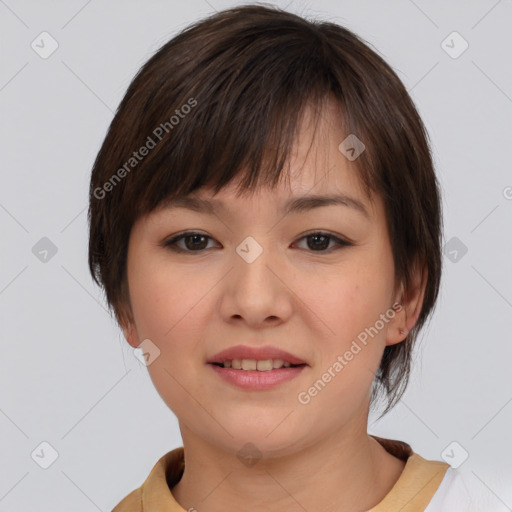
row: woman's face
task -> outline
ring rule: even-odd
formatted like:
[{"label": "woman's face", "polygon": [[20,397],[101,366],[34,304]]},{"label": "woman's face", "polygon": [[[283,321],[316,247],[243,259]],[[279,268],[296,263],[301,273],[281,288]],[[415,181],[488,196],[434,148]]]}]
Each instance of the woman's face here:
[{"label": "woman's face", "polygon": [[[236,197],[234,186],[225,187],[213,200],[215,211],[196,211],[180,205],[156,211],[134,224],[129,243],[127,272],[134,323],[123,331],[133,348],[145,340],[143,347],[150,353],[148,371],[162,399],[177,416],[183,432],[235,454],[248,442],[269,457],[298,451],[344,429],[366,429],[370,389],[385,346],[403,340],[398,331],[404,315],[391,309],[400,296],[395,295],[394,266],[382,200],[375,196],[373,205],[367,200],[360,185],[355,167],[337,148],[346,135],[335,125],[336,110],[329,110],[317,128],[315,142],[306,156],[313,133],[311,126],[304,124],[290,161],[292,173],[289,184]],[[280,348],[307,363],[288,380],[263,389],[246,389],[223,378],[220,369],[207,362],[219,352],[237,345]],[[355,201],[314,207],[311,202],[303,203],[304,208],[285,210],[293,199],[314,196],[346,195]],[[203,236],[188,236],[167,247],[165,242],[188,230]],[[212,199],[212,193],[202,189],[192,196],[206,200]],[[336,238],[353,243],[345,246],[337,243]]]}]

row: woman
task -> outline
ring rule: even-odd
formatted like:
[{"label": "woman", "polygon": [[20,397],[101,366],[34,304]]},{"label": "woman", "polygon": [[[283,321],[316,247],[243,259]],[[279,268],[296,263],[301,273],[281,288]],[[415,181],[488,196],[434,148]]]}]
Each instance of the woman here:
[{"label": "woman", "polygon": [[441,216],[440,195],[425,129],[408,93],[389,65],[352,32],[333,23],[309,21],[277,8],[250,5],[220,12],[190,26],[163,46],[139,71],[122,101],[93,167],[90,191],[90,270],[105,293],[130,346],[140,349],[158,393],[177,417],[184,445],[160,457],[143,485],[129,494],[114,511],[336,510],[409,511],[467,510],[468,497],[459,474],[445,462],[425,460],[406,443],[367,434],[368,411],[385,397],[387,413],[405,391],[415,339],[435,307],[441,276]]}]

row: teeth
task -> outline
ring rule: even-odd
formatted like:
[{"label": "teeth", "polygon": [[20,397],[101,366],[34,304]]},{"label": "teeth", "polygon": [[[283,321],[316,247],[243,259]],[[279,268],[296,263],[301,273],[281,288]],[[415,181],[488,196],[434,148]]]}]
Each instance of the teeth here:
[{"label": "teeth", "polygon": [[257,360],[243,359],[241,363],[242,369],[245,370],[256,370],[257,368]]},{"label": "teeth", "polygon": [[279,369],[283,367],[287,368],[291,366],[291,363],[282,360],[276,359],[274,360],[270,359],[266,360],[240,359],[235,359],[231,361],[226,361],[222,364],[224,368],[231,368],[235,369],[248,370],[269,371],[273,369]]}]

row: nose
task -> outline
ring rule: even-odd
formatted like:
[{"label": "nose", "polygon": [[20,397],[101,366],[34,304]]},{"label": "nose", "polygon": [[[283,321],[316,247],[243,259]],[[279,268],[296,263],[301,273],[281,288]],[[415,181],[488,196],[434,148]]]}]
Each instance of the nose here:
[{"label": "nose", "polygon": [[221,313],[227,322],[239,321],[245,323],[252,328],[259,328],[271,325],[275,326],[288,320],[293,310],[293,293],[290,287],[291,281],[284,264],[271,254],[271,250],[263,248],[263,244],[259,244],[254,238],[249,237],[237,247],[233,260],[233,267],[227,278],[223,291],[221,306]]}]

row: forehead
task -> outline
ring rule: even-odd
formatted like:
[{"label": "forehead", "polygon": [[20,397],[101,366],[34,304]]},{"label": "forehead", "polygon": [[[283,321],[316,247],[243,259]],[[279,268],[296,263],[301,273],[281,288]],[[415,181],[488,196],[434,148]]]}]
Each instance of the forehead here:
[{"label": "forehead", "polygon": [[215,194],[213,187],[202,187],[184,196],[172,196],[160,203],[158,210],[167,210],[179,207],[205,214],[228,214],[245,209],[271,209],[283,214],[307,211],[321,206],[338,205],[344,206],[347,212],[351,211],[368,220],[376,213],[375,195],[368,197],[361,181],[357,160],[352,161],[339,149],[340,143],[348,136],[344,130],[341,110],[337,102],[331,100],[325,102],[320,108],[310,105],[304,111],[278,183],[274,188],[264,184],[259,184],[251,189],[241,189],[240,184],[243,176],[241,172]]},{"label": "forehead", "polygon": [[338,147],[347,136],[342,127],[341,113],[337,104],[331,102],[326,104],[320,112],[318,117],[314,117],[312,108],[307,109],[300,124],[289,155],[278,184],[274,189],[264,184],[252,190],[239,190],[241,176],[235,179],[215,194],[212,188],[203,187],[188,195],[165,201],[162,206],[166,208],[184,208],[203,213],[221,213],[227,211],[236,204],[249,204],[245,201],[256,199],[282,213],[290,213],[303,211],[325,205],[342,205],[367,218],[371,218],[375,210],[374,197],[367,196],[362,183],[356,161],[351,161]]},{"label": "forehead", "polygon": [[[316,208],[327,206],[342,206],[349,209],[364,217],[367,221],[371,219],[372,215],[369,211],[368,207],[361,199],[339,192],[334,193],[294,195],[280,203],[276,200],[276,207],[279,213],[284,215],[301,212],[310,211]],[[166,210],[178,208],[186,209],[200,213],[210,214],[229,213],[230,207],[234,201],[233,199],[224,200],[218,197],[212,198],[208,198],[197,195],[190,195],[173,199],[166,202],[165,206]],[[268,200],[270,192],[265,193]]]}]

